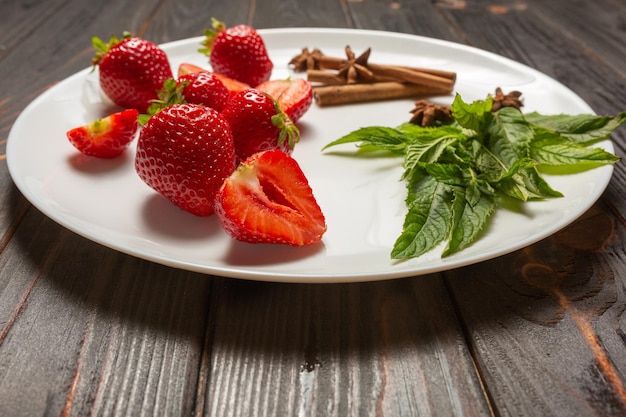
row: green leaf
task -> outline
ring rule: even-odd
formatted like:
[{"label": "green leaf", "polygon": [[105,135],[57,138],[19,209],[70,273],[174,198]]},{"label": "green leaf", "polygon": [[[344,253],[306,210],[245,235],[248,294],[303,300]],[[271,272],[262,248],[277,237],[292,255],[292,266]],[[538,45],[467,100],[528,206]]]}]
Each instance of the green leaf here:
[{"label": "green leaf", "polygon": [[431,250],[439,243],[446,239],[450,230],[451,214],[450,202],[451,198],[451,188],[430,176],[421,176],[417,182],[409,181],[409,195],[407,199],[408,212],[405,219],[402,233],[396,241],[391,253],[391,259],[405,259],[417,257]]},{"label": "green leaf", "polygon": [[343,144],[359,142],[365,151],[385,150],[396,154],[403,155],[406,147],[407,139],[406,135],[399,130],[393,128],[376,126],[372,126],[358,129],[324,146],[321,150],[325,150],[331,147]]},{"label": "green leaf", "polygon": [[457,94],[452,104],[451,109],[454,119],[464,128],[478,132],[482,131],[489,122],[493,116],[491,112],[493,103],[493,99],[490,97],[483,101],[475,101],[469,104],[464,102],[459,94]]},{"label": "green leaf", "polygon": [[600,148],[590,148],[576,143],[549,130],[537,128],[535,138],[531,143],[530,148],[531,157],[538,161],[540,164],[552,166],[562,166],[575,165],[581,167],[590,168],[614,163],[619,161],[619,157]]},{"label": "green leaf", "polygon": [[458,165],[450,164],[427,164],[424,168],[429,175],[439,182],[447,184],[453,186],[464,186],[465,184],[464,176],[462,170]]},{"label": "green leaf", "polygon": [[484,193],[480,193],[478,199],[474,198],[472,204],[466,197],[466,193],[464,189],[458,188],[454,190],[454,199],[452,205],[452,221],[450,235],[448,242],[441,256],[446,257],[458,252],[475,242],[480,234],[487,224],[496,207],[496,200],[493,194]]},{"label": "green leaf", "polygon": [[404,167],[409,171],[413,169],[418,163],[435,163],[441,160],[445,150],[457,142],[457,138],[448,136],[442,136],[444,137],[426,138],[424,140],[411,142],[407,147],[405,153],[405,158]]},{"label": "green leaf", "polygon": [[576,143],[587,146],[600,141],[609,139],[612,132],[626,122],[626,112],[621,112],[616,117],[604,116],[600,116],[591,114],[569,115],[562,114],[558,115],[543,115],[536,112],[525,114],[525,119],[536,126],[555,131],[559,133],[563,136]]},{"label": "green leaf", "polygon": [[612,118],[586,115],[572,116],[544,116],[537,113],[523,114],[517,109],[506,107],[492,113],[493,98],[489,95],[486,100],[467,103],[457,94],[451,107],[455,121],[445,126],[425,127],[405,123],[395,129],[377,126],[361,128],[326,145],[324,149],[341,144],[356,143],[358,148],[356,154],[376,156],[383,154],[404,156],[404,171],[402,179],[407,182],[408,194],[406,200],[407,212],[401,233],[395,243],[391,253],[392,259],[406,259],[420,256],[447,240],[442,256],[450,256],[475,242],[488,223],[502,196],[521,201],[562,197],[562,193],[552,188],[542,176],[538,168],[566,166],[568,171],[614,163],[620,158],[601,149],[590,149],[586,145],[609,137],[611,132],[626,121],[626,112]]}]

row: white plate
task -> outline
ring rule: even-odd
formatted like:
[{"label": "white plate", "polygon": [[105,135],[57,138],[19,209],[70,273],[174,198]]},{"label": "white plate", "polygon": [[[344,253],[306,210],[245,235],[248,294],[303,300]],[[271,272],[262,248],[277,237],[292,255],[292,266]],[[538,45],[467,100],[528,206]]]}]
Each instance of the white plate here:
[{"label": "white plate", "polygon": [[[389,255],[404,218],[404,184],[399,181],[401,170],[398,159],[361,159],[320,152],[322,146],[359,127],[375,125],[396,126],[408,120],[413,100],[322,108],[314,105],[301,121],[302,139],[293,153],[308,178],[327,220],[328,230],[320,244],[301,248],[240,243],[225,235],[214,217],[198,218],[180,210],[150,189],[138,178],[133,167],[134,146],[122,157],[107,162],[79,155],[65,137],[67,129],[106,115],[115,109],[101,97],[96,74],[88,68],[57,84],[33,101],[16,120],[8,138],[7,159],[11,175],[22,193],[42,212],[65,227],[91,240],[131,255],[178,268],[222,276],[271,281],[298,282],[343,282],[388,279],[437,272],[490,259],[527,246],[552,234],[578,218],[598,199],[610,180],[612,168],[608,166],[574,175],[546,177],[550,184],[565,194],[564,198],[524,204],[516,208],[498,209],[485,235],[472,246],[453,256],[441,259],[442,246],[421,257],[406,262],[394,262]],[[593,113],[592,109],[568,88],[539,72],[505,58],[463,45],[409,35],[377,31],[298,28],[261,30],[275,67],[273,78],[301,75],[289,73],[286,63],[304,47],[319,48],[328,55],[343,56],[345,46],[350,45],[357,55],[368,47],[373,48],[369,62],[410,65],[457,71],[456,89],[466,101],[484,98],[499,85],[505,92],[515,88],[523,92],[526,112],[536,110],[544,113]],[[197,52],[201,37],[163,44],[175,70],[182,61],[206,66],[206,59]],[[436,98],[440,102],[451,103],[451,97]],[[613,151],[611,143],[602,143],[606,150]]]}]

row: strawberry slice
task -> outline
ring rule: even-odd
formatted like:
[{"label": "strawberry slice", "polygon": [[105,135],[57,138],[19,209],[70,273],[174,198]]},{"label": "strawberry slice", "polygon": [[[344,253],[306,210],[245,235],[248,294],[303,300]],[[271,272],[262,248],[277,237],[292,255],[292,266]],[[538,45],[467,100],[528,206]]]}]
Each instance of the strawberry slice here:
[{"label": "strawberry slice", "polygon": [[314,197],[306,177],[295,159],[279,150],[270,150],[255,154],[239,165],[236,171],[226,179],[217,195],[215,202],[215,213],[228,234],[238,240],[251,243],[273,243],[299,246],[312,244],[320,241],[327,228],[324,216]]},{"label": "strawberry slice", "polygon": [[87,155],[102,158],[112,158],[121,154],[128,146],[135,136],[138,129],[138,111],[135,109],[128,109],[112,114],[104,118],[95,120],[88,124],[70,129],[66,134],[73,146],[81,152]]},{"label": "strawberry slice", "polygon": [[[223,74],[212,72],[213,75],[221,81],[231,94],[231,95],[244,90],[251,87],[247,84],[229,77]],[[180,77],[187,74],[199,72],[205,72],[208,70],[194,64],[188,63],[181,63],[178,68],[178,77]]]},{"label": "strawberry slice", "polygon": [[313,100],[313,91],[311,83],[304,79],[299,78],[297,79],[279,79],[266,81],[255,88],[267,93],[277,101],[280,107],[289,117],[294,123],[300,119],[309,109]]}]

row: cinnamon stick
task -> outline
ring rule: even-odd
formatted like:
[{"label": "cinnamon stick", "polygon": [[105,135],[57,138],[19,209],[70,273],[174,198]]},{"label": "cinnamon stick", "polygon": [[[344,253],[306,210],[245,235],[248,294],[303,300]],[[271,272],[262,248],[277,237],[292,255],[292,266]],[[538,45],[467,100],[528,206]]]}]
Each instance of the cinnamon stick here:
[{"label": "cinnamon stick", "polygon": [[436,75],[402,67],[397,66],[372,64],[370,63],[367,68],[377,75],[395,78],[400,81],[402,81],[449,90],[450,90],[454,87],[456,75],[454,78],[448,78],[440,75]]},{"label": "cinnamon stick", "polygon": [[[394,65],[391,67],[400,68],[412,71],[421,72],[439,76],[453,80],[457,79],[455,72],[437,69],[410,66]],[[336,70],[347,60],[344,58],[334,57],[323,55],[315,59],[319,69],[325,69]],[[373,65],[382,66],[378,64],[373,64],[368,62],[367,67],[369,68]],[[391,66],[389,65],[383,65],[386,66]]]},{"label": "cinnamon stick", "polygon": [[425,96],[441,95],[450,93],[450,90],[429,86],[398,82],[385,82],[365,84],[352,84],[314,87],[314,98],[317,105],[321,106],[329,106],[362,102],[366,102]]},{"label": "cinnamon stick", "polygon": [[[325,70],[308,69],[307,72],[307,81],[314,83],[319,83],[325,85],[342,85],[347,84],[347,79],[336,74],[338,73]],[[397,81],[397,79],[393,77],[376,76],[371,80],[367,82],[376,82]]]}]

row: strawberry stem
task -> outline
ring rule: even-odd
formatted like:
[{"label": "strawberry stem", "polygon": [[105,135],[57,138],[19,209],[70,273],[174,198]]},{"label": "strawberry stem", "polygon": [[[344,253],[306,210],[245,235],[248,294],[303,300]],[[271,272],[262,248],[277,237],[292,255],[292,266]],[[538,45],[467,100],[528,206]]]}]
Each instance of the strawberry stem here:
[{"label": "strawberry stem", "polygon": [[283,112],[276,100],[273,100],[276,111],[276,114],[272,116],[271,120],[274,126],[276,126],[280,131],[278,142],[278,146],[287,141],[289,149],[293,149],[295,145],[300,139],[300,133],[298,128],[289,117],[287,114]]},{"label": "strawberry stem", "polygon": [[205,39],[201,42],[202,48],[197,51],[203,54],[209,56],[213,48],[214,41],[219,34],[226,29],[226,25],[222,22],[213,17],[211,20],[213,29],[205,29],[204,32]]},{"label": "strawberry stem", "polygon": [[187,80],[178,82],[175,79],[171,78],[165,81],[162,89],[157,92],[158,99],[151,100],[151,104],[147,109],[146,114],[142,114],[139,119],[140,125],[145,125],[145,124],[149,118],[167,107],[174,104],[184,104],[187,102],[183,93],[184,88],[191,82]]},{"label": "strawberry stem", "polygon": [[131,38],[131,33],[127,31],[124,31],[122,36],[119,40],[115,35],[112,35],[106,44],[103,40],[96,36],[92,37],[92,45],[96,51],[96,53],[92,59],[92,66],[94,67],[99,64],[102,59],[111,48],[119,43],[123,40]]}]

